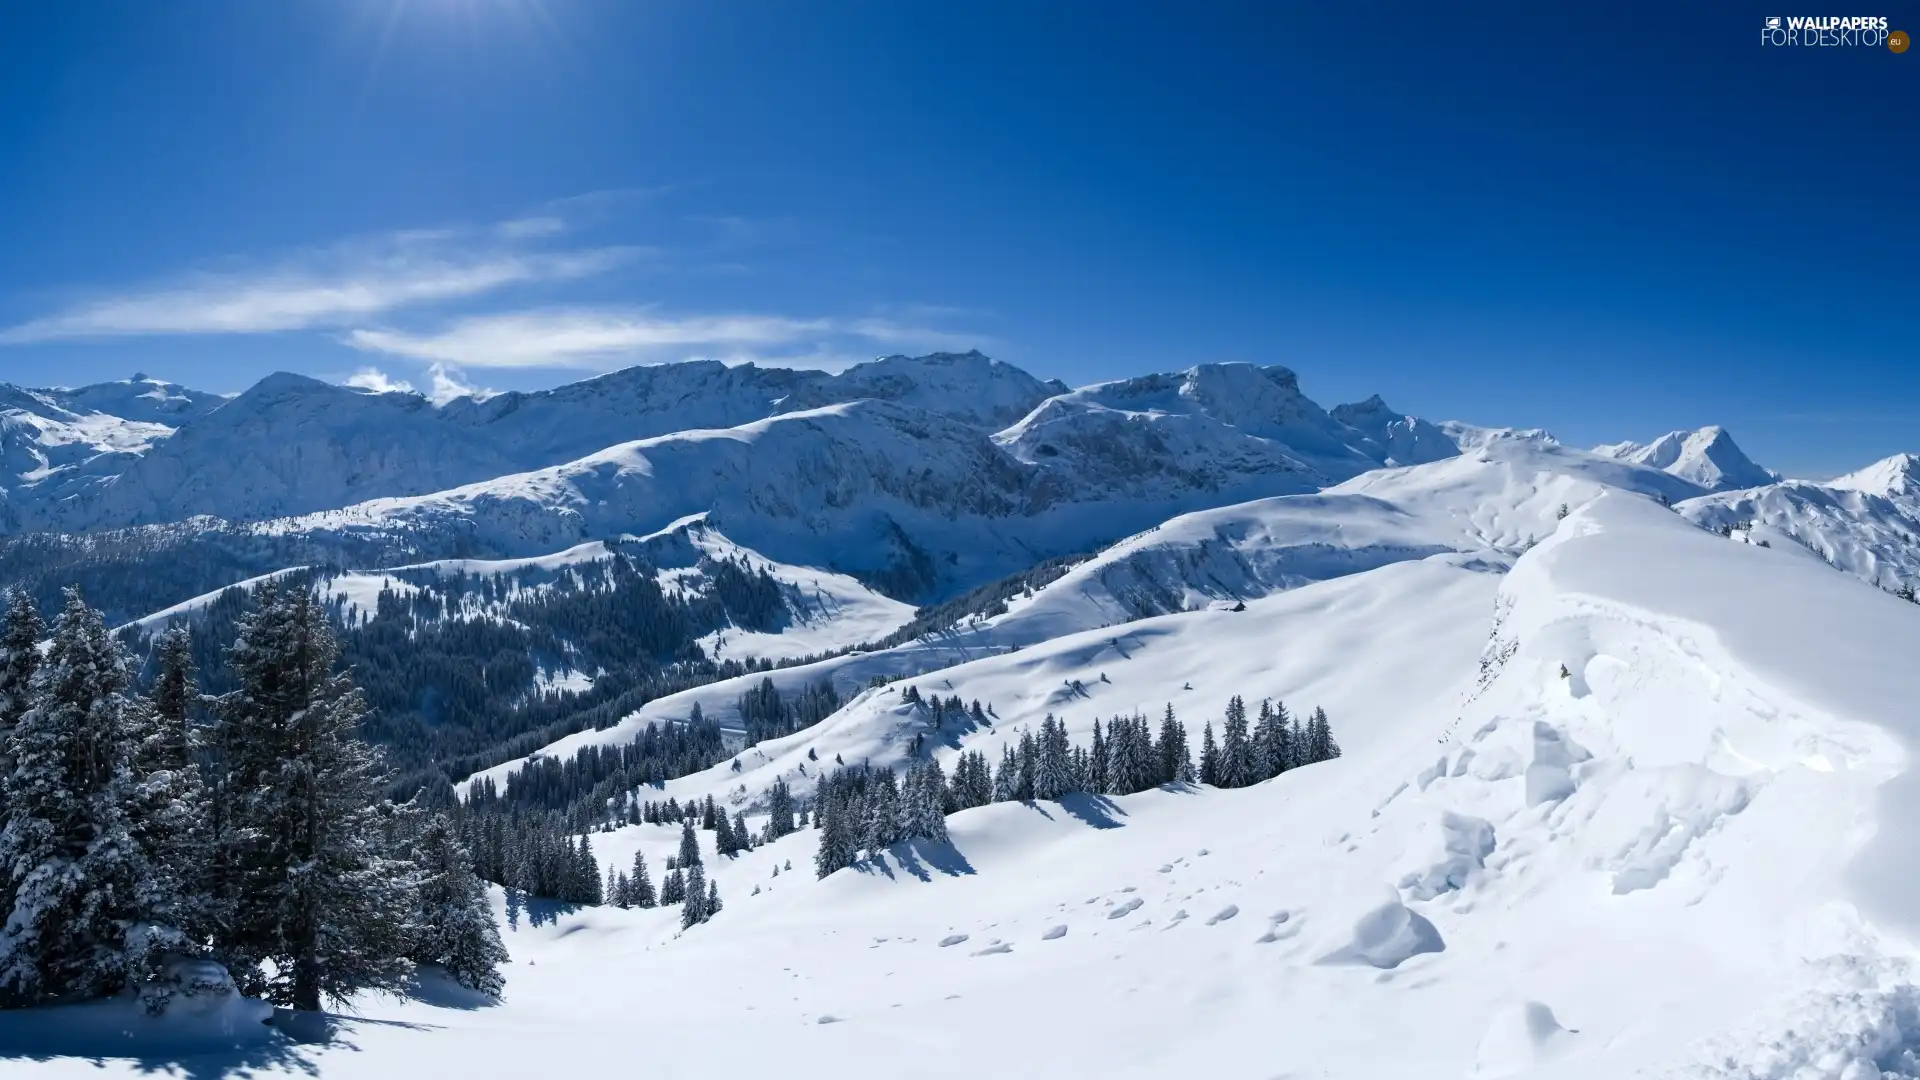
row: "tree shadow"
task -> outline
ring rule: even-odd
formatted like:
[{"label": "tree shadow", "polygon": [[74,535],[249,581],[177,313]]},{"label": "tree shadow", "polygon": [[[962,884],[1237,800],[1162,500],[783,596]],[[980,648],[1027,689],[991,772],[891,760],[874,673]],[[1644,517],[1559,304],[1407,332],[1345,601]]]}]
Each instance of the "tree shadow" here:
[{"label": "tree shadow", "polygon": [[275,1009],[267,1020],[258,1018],[259,1003],[215,1015],[149,1017],[130,999],[114,999],[73,1005],[0,1012],[0,1072],[8,1061],[80,1061],[104,1070],[110,1062],[132,1066],[136,1071],[192,1080],[224,1080],[272,1071],[318,1076],[321,1070],[315,1051],[324,1047],[359,1051],[349,1037],[356,1026],[372,1024],[435,1031],[432,1025]]},{"label": "tree shadow", "polygon": [[425,966],[416,969],[405,992],[408,998],[434,1007],[470,1011],[497,1006],[499,999],[462,984],[437,967]]},{"label": "tree shadow", "polygon": [[1077,792],[1064,795],[1058,802],[1064,812],[1090,826],[1099,829],[1123,828],[1124,824],[1120,819],[1127,816],[1125,810],[1106,796]]},{"label": "tree shadow", "polygon": [[581,905],[544,898],[530,897],[520,890],[509,888],[506,892],[508,930],[518,931],[520,918],[524,916],[531,927],[537,928],[546,925],[556,924],[561,917],[580,911]]},{"label": "tree shadow", "polygon": [[[976,874],[975,869],[960,851],[950,843],[937,843],[918,838],[913,838],[894,845],[887,851],[899,865],[900,870],[922,882],[932,882],[934,871],[951,878]],[[897,880],[894,866],[885,858],[869,857],[853,863],[852,868],[857,872]]]}]

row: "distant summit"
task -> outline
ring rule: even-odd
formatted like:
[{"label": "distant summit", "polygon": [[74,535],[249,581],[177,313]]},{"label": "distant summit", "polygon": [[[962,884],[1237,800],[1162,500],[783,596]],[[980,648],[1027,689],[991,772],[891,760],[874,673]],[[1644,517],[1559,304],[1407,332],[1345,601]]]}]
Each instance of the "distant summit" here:
[{"label": "distant summit", "polygon": [[1647,444],[1627,442],[1596,447],[1594,453],[1661,470],[1690,481],[1710,492],[1737,490],[1775,483],[1780,477],[1756,464],[1738,447],[1725,429],[1716,425],[1689,431],[1673,431]]}]

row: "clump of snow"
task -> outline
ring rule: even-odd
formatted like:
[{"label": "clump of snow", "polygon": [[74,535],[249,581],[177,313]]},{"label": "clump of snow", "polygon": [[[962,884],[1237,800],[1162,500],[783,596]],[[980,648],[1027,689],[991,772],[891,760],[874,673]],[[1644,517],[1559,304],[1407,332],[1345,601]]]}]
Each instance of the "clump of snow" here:
[{"label": "clump of snow", "polygon": [[1476,1049],[1474,1077],[1478,1080],[1496,1080],[1532,1071],[1565,1049],[1569,1034],[1560,1024],[1549,1006],[1539,1001],[1524,1001],[1502,1009],[1493,1016]]},{"label": "clump of snow", "polygon": [[1362,964],[1384,969],[1395,968],[1418,954],[1442,952],[1445,947],[1440,934],[1431,921],[1406,906],[1395,892],[1355,920],[1348,942],[1319,958],[1321,964]]},{"label": "clump of snow", "polygon": [[1495,830],[1491,823],[1481,818],[1445,810],[1419,830],[1409,847],[1405,864],[1409,868],[1399,877],[1398,886],[1412,900],[1430,900],[1444,893],[1464,888],[1485,865],[1485,859],[1495,848]]}]

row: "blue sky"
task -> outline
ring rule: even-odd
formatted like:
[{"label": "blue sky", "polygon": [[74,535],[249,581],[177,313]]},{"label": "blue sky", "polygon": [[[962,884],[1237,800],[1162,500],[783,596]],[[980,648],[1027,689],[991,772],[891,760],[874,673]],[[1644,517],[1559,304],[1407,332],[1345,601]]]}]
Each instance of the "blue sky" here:
[{"label": "blue sky", "polygon": [[[1289,364],[1323,405],[1380,392],[1398,407],[1432,417],[1535,426],[1585,444],[1723,422],[1763,464],[1817,476],[1920,445],[1919,321],[1920,50],[1762,48],[1763,6],[1387,5],[496,0],[237,0],[186,5],[12,4],[0,10],[0,379],[72,384],[146,372],[214,390],[236,390],[271,370],[491,389],[550,385],[616,366],[697,355],[834,365],[881,353],[972,347],[1073,384],[1223,359]],[[1920,2],[1874,9],[1920,32]]]}]

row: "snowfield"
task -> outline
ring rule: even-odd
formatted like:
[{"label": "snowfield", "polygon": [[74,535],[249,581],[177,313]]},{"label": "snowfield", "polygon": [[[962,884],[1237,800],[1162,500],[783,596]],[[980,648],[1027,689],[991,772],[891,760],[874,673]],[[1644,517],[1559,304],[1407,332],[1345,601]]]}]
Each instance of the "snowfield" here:
[{"label": "snowfield", "polygon": [[[1232,694],[1327,710],[1345,755],[1238,791],[1176,784],[1130,796],[999,803],[953,814],[948,845],[913,840],[819,880],[811,828],[731,858],[700,836],[724,910],[683,933],[675,909],[572,908],[493,891],[512,959],[504,1001],[481,1002],[427,973],[409,998],[362,997],[310,1042],[261,1026],[236,1002],[155,1025],[114,1002],[0,1015],[0,1066],[10,1076],[492,1076],[1079,1077],[1843,1080],[1920,1079],[1920,720],[1904,659],[1920,653],[1920,608],[1874,586],[1912,573],[1920,473],[1906,456],[1820,486],[1761,475],[1718,428],[1586,453],[1535,432],[1430,425],[1373,401],[1322,414],[1278,370],[1231,364],[1060,393],[988,436],[1034,389],[1011,376],[975,410],[935,416],[910,404],[947,384],[868,373],[891,397],[850,403],[782,402],[775,418],[624,443],[578,461],[419,497],[385,499],[300,520],[316,529],[464,518],[552,555],[512,562],[454,561],[336,576],[328,587],[359,610],[415,573],[557,573],[630,545],[674,588],[695,588],[702,559],[741,559],[804,601],[782,634],[723,631],[700,644],[722,656],[796,657],[884,636],[914,614],[838,569],[833,545],[882,535],[874,508],[969,562],[954,582],[1109,525],[1131,534],[998,611],[907,643],[698,687],[538,751],[561,758],[700,711],[738,732],[737,698],[765,677],[787,692],[829,679],[849,700],[825,721],[639,795],[714,800],[756,824],[776,780],[803,796],[838,763],[889,768],[1002,748],[1053,715],[1083,745],[1097,720],[1174,708],[1195,749]],[[1197,455],[1234,482],[1209,487],[1101,471],[1155,445]],[[645,854],[658,881],[680,829],[642,824],[589,835],[603,869]],[[989,706],[987,723],[933,718],[906,687]],[[583,686],[590,672],[542,671],[541,686]],[[1000,500],[1079,514],[1000,515]],[[503,784],[520,759],[475,775]]]}]

